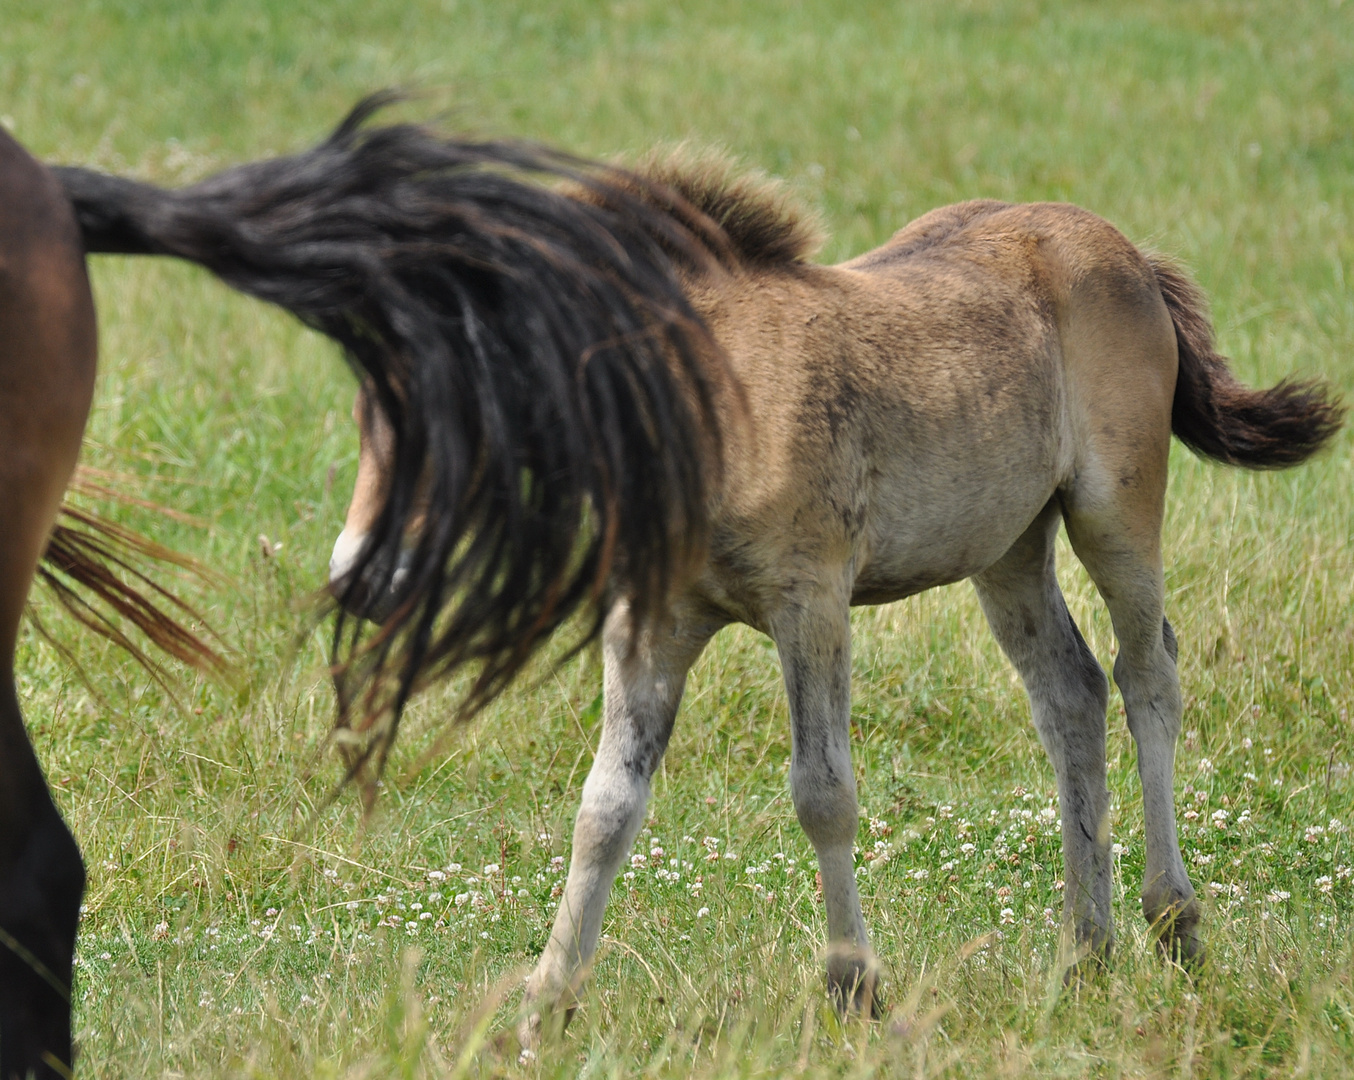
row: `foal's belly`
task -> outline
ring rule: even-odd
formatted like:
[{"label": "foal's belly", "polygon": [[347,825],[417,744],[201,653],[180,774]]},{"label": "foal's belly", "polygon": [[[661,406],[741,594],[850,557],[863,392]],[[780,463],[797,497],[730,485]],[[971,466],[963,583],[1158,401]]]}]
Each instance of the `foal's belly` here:
[{"label": "foal's belly", "polygon": [[872,507],[858,559],[851,603],[858,606],[893,602],[928,589],[960,581],[988,569],[1006,553],[1048,502],[1053,493],[1052,479],[1036,475],[1000,490],[957,494],[958,498],[940,499],[928,507],[895,503]]}]

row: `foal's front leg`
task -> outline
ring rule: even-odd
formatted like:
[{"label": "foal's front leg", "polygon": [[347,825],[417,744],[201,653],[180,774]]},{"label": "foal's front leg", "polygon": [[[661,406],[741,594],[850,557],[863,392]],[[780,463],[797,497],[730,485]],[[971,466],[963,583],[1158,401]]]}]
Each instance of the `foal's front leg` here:
[{"label": "foal's front leg", "polygon": [[828,928],[827,977],[829,992],[840,1009],[875,1014],[877,967],[869,942],[854,872],[854,845],[858,830],[857,794],[850,749],[850,661],[849,586],[842,582],[798,596],[772,619],[771,630],[780,654],[789,701],[792,729],[791,791],[798,819],[814,846],[819,864]]},{"label": "foal's front leg", "polygon": [[597,947],[603,913],[613,881],[642,824],[652,776],[666,748],[688,670],[721,621],[697,611],[682,610],[656,628],[646,628],[632,641],[628,612],[622,603],[613,610],[604,632],[604,725],[596,757],[583,789],[582,802],[575,821],[572,857],[564,892],[548,943],[526,986],[527,1016],[519,1029],[519,1039],[529,1045],[539,1040],[543,1019],[556,1009],[573,1010],[576,994]]}]

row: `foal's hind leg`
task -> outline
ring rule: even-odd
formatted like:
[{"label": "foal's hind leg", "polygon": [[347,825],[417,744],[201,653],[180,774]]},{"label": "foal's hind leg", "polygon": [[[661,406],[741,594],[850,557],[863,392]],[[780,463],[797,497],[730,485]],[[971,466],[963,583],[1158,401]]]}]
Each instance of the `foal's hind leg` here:
[{"label": "foal's hind leg", "polygon": [[854,845],[859,826],[857,796],[850,746],[850,656],[849,585],[831,582],[806,589],[789,600],[771,620],[771,631],[780,655],[789,702],[792,730],[791,792],[797,816],[818,857],[828,929],[827,979],[829,992],[840,1009],[869,1014],[877,1011],[875,993],[878,969],[869,943],[854,872]]},{"label": "foal's hind leg", "polygon": [[1198,932],[1199,908],[1179,848],[1173,798],[1174,753],[1183,713],[1176,664],[1176,641],[1163,610],[1164,586],[1159,541],[1160,512],[1134,518],[1123,505],[1089,505],[1077,499],[1067,508],[1067,529],[1075,550],[1107,603],[1120,649],[1113,672],[1124,701],[1128,727],[1136,743],[1143,796],[1146,868],[1141,900],[1145,917],[1159,933],[1160,946],[1172,957],[1187,962],[1201,958],[1202,947]]},{"label": "foal's hind leg", "polygon": [[1054,543],[1059,523],[1058,505],[1052,501],[1003,558],[974,580],[981,605],[999,643],[1021,676],[1030,699],[1034,723],[1055,770],[1058,784],[1065,868],[1064,925],[1070,929],[1076,950],[1104,954],[1112,944],[1111,883],[1106,751],[1107,678],[1079,632],[1066,607],[1054,570]]},{"label": "foal's hind leg", "polygon": [[543,1017],[559,1007],[569,1010],[597,946],[603,914],[613,881],[643,822],[652,776],[666,749],[689,668],[723,620],[699,609],[681,607],[658,627],[645,627],[632,642],[627,607],[619,603],[608,619],[604,634],[604,724],[596,759],[586,781],[574,828],[572,858],[563,896],[547,945],[526,986],[527,1015],[518,1033],[525,1045],[538,1040]]}]

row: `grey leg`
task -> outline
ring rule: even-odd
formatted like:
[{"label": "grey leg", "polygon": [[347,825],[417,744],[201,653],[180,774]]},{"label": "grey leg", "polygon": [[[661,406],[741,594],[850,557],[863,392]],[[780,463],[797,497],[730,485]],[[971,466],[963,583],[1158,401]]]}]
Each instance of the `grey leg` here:
[{"label": "grey leg", "polygon": [[653,774],[667,746],[689,668],[722,621],[701,613],[682,611],[660,628],[645,628],[632,648],[627,609],[617,604],[604,629],[604,725],[596,757],[583,789],[582,802],[575,821],[571,863],[563,896],[548,943],[526,986],[526,1003],[529,1014],[518,1033],[527,1045],[538,1040],[543,1016],[558,1008],[569,1010],[596,949],[604,910],[613,881],[643,822]]},{"label": "grey leg", "polygon": [[1110,838],[1106,768],[1106,712],[1109,682],[1068,612],[1054,572],[1054,543],[1059,523],[1059,508],[1052,502],[1000,561],[974,580],[982,608],[1002,648],[1020,674],[1030,700],[1034,723],[1054,768],[1058,784],[1065,868],[1063,918],[1077,953],[1106,954],[1112,945]]},{"label": "grey leg", "polygon": [[1179,849],[1173,798],[1174,752],[1181,724],[1182,704],[1175,659],[1176,639],[1163,614],[1164,584],[1158,543],[1131,544],[1121,532],[1119,544],[1105,543],[1105,536],[1114,534],[1081,516],[1068,516],[1068,529],[1075,548],[1108,605],[1120,648],[1113,672],[1124,701],[1127,723],[1138,750],[1138,769],[1142,786],[1146,849],[1142,901],[1145,918],[1158,930],[1161,947],[1173,958],[1186,962],[1202,959],[1198,904]]},{"label": "grey leg", "polygon": [[850,749],[850,654],[849,587],[843,583],[798,595],[773,618],[771,628],[783,666],[792,724],[791,792],[797,815],[818,856],[827,919],[829,944],[827,968],[828,990],[841,1009],[874,1012],[877,971],[862,913],[854,871],[854,845],[859,825],[856,787]]}]

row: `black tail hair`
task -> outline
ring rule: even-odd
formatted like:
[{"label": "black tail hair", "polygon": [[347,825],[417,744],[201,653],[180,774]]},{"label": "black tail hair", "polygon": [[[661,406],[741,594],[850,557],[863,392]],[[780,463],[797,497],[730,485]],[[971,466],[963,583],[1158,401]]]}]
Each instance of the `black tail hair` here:
[{"label": "black tail hair", "polygon": [[1179,439],[1196,452],[1226,463],[1254,469],[1285,468],[1304,462],[1326,444],[1340,428],[1346,410],[1327,385],[1318,381],[1283,381],[1268,390],[1252,390],[1235,379],[1225,358],[1215,352],[1213,331],[1203,293],[1178,265],[1162,256],[1151,255],[1147,257],[1176,329],[1179,364],[1172,414],[1172,430]]},{"label": "black tail hair", "polygon": [[[64,502],[35,575],[67,615],[127,653],[166,689],[171,689],[171,677],[128,632],[134,626],[154,648],[214,678],[224,679],[232,673],[231,663],[208,639],[218,639],[201,614],[149,575],[169,565],[198,580],[211,581],[215,576],[199,562],[130,530],[93,511]],[[37,632],[68,659],[74,659],[57,636],[51,635],[30,603],[29,618]],[[82,488],[78,475],[72,487]]]},{"label": "black tail hair", "polygon": [[[395,464],[385,509],[346,587],[350,597],[396,589],[394,611],[377,631],[340,611],[333,637],[341,724],[368,733],[348,775],[380,772],[408,697],[422,681],[475,661],[481,664],[461,714],[474,713],[506,685],[549,634],[578,610],[592,608],[587,637],[597,631],[607,597],[619,590],[642,610],[660,604],[706,543],[706,494],[721,452],[713,411],[721,355],[683,293],[664,246],[698,259],[722,238],[698,212],[677,215],[654,207],[675,200],[640,197],[649,181],[529,143],[447,139],[416,125],[363,126],[393,95],[361,101],[328,139],[308,152],[239,166],[175,192],[74,167],[54,170],[74,204],[88,251],[177,256],[205,266],[235,288],[283,307],[339,343],[359,376],[369,381],[396,434]],[[591,193],[579,200],[538,180],[565,179]]]}]

